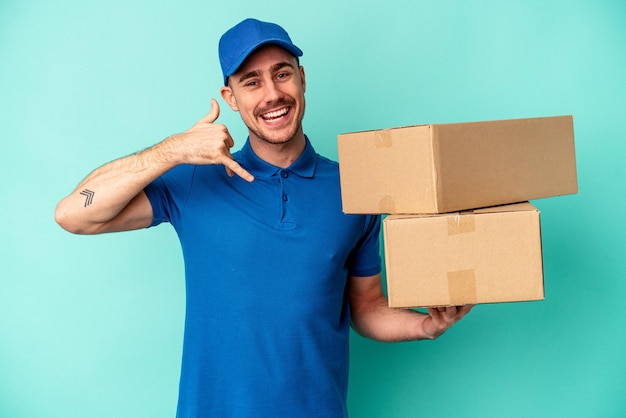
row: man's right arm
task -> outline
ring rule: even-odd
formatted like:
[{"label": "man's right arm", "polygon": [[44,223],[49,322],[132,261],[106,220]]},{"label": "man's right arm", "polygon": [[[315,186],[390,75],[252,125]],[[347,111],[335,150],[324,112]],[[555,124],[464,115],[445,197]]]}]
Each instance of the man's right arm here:
[{"label": "man's right arm", "polygon": [[219,115],[219,104],[213,99],[211,111],[186,132],[171,136],[150,148],[138,153],[111,162],[97,169],[90,174],[76,187],[74,191],[59,203],[55,212],[55,219],[64,229],[77,234],[94,234],[146,228],[152,221],[152,207],[143,189],[155,179],[177,165],[182,164],[223,164],[230,175],[236,174],[249,181],[253,180],[253,176],[233,160],[230,150],[234,143],[225,125],[213,124]]},{"label": "man's right arm", "polygon": [[149,226],[152,220],[152,208],[143,190],[148,184],[173,166],[159,151],[162,144],[158,144],[140,153],[113,161],[95,170],[80,183],[71,194],[64,198],[58,205],[55,212],[55,219],[60,226],[70,232],[78,234],[94,234],[137,229]]}]

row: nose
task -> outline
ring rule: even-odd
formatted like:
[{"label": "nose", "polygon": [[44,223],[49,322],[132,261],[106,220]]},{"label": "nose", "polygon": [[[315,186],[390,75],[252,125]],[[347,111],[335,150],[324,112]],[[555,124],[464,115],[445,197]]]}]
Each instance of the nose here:
[{"label": "nose", "polygon": [[274,80],[270,80],[265,83],[265,91],[264,98],[265,102],[270,103],[278,100],[283,97],[283,93],[280,89],[280,87]]}]

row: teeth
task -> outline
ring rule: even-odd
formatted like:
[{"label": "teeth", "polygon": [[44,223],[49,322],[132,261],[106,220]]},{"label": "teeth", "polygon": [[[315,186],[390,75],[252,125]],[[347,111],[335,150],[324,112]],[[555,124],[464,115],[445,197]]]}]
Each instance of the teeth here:
[{"label": "teeth", "polygon": [[278,118],[284,115],[288,112],[288,108],[284,108],[279,110],[270,112],[262,115],[263,118],[266,119],[273,119]]}]

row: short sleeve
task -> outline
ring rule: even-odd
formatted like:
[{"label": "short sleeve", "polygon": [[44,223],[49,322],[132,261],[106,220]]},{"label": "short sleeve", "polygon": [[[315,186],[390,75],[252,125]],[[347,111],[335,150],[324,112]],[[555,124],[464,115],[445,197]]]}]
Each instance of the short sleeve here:
[{"label": "short sleeve", "polygon": [[352,252],[350,257],[349,274],[353,276],[363,277],[375,275],[382,271],[380,249],[380,233],[381,219],[380,215],[365,215],[364,230],[360,240]]},{"label": "short sleeve", "polygon": [[161,177],[159,177],[147,186],[144,190],[152,207],[153,217],[150,227],[152,227],[164,222],[169,222],[169,218],[167,217],[164,202],[167,201],[165,195],[167,190],[165,183]]},{"label": "short sleeve", "polygon": [[188,165],[182,165],[174,168],[152,182],[147,186],[144,190],[152,207],[153,217],[151,227],[164,222],[174,223],[180,216],[183,207],[189,195],[195,171],[194,166]]}]

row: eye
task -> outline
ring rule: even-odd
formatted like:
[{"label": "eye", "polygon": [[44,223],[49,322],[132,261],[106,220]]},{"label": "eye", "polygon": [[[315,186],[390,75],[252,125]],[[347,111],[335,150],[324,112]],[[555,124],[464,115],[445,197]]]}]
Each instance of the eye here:
[{"label": "eye", "polygon": [[246,80],[241,84],[244,88],[249,89],[253,89],[259,86],[259,80],[257,80],[252,78],[247,80]]}]

